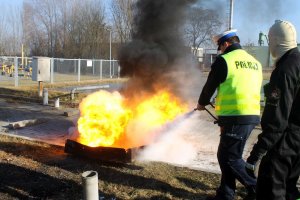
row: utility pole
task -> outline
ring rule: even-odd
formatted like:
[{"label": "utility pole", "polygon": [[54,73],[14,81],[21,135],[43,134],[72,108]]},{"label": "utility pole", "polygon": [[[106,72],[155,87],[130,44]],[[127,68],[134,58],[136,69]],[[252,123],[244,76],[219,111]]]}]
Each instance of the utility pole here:
[{"label": "utility pole", "polygon": [[112,60],[112,31],[110,27],[109,31],[110,37],[109,36],[110,40],[110,78],[112,78],[112,72],[111,68]]},{"label": "utility pole", "polygon": [[21,49],[21,58],[22,56],[21,60],[22,64],[21,62],[22,65],[22,68],[25,69],[24,64],[24,47],[22,42]]},{"label": "utility pole", "polygon": [[234,0],[230,0],[230,6],[229,21],[229,25],[228,30],[231,30],[233,27],[233,8]]}]

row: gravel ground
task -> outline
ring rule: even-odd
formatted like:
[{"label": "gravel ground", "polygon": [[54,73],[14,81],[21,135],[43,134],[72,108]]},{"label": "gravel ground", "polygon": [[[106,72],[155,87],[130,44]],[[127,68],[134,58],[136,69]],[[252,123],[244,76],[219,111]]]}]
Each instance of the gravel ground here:
[{"label": "gravel ground", "polygon": [[[214,120],[208,113],[196,111],[187,117],[183,117],[176,121],[176,125],[171,131],[167,131],[164,136],[146,148],[137,159],[144,160],[161,161],[187,167],[216,173],[220,173],[216,155],[219,138],[219,127],[213,123]],[[74,127],[79,114],[76,108],[61,108],[57,109],[52,106],[45,106],[34,103],[19,103],[0,99],[0,112],[2,113],[0,117],[0,132],[32,140],[42,141],[51,144],[64,146],[66,140],[69,136],[69,128]],[[18,129],[10,129],[9,124],[26,120],[37,120],[42,121],[33,125]],[[255,129],[249,139],[245,149],[245,157],[248,155],[258,135],[260,130]],[[75,114],[69,117],[63,116],[66,111]]]},{"label": "gravel ground", "polygon": [[[73,199],[72,194],[76,190],[80,189],[80,172],[87,168],[85,163],[77,160],[70,159],[63,151],[65,139],[69,136],[68,129],[74,125],[78,116],[77,114],[67,117],[63,115],[65,111],[76,113],[76,109],[56,108],[52,106],[44,106],[34,103],[20,103],[4,99],[0,99],[0,134],[7,139],[0,141],[1,146],[0,151],[1,178],[0,191],[1,199],[40,199],[40,197],[47,197],[47,199]],[[213,172],[212,176],[216,179],[214,187],[218,184],[218,176],[213,176],[220,172],[216,157],[217,146],[219,141],[219,129],[217,125],[213,124],[214,121],[208,113],[196,111],[187,118],[183,118],[176,126],[176,131],[171,131],[171,140],[162,139],[146,148],[137,159],[138,162],[145,160],[157,161],[161,161],[169,163],[176,167],[185,167],[198,170],[205,172]],[[18,129],[10,129],[9,125],[15,122],[35,119],[41,119],[41,123],[37,123],[33,125]],[[259,129],[255,129],[248,141],[245,150],[245,158],[248,155],[260,131]],[[4,135],[13,135],[22,138],[11,143],[7,142],[8,139]],[[23,139],[29,140],[47,142],[50,146],[43,143],[34,143],[33,147],[25,142],[25,148]],[[22,180],[11,181],[11,177],[21,178]],[[2,184],[9,181],[10,188]],[[131,199],[120,195],[118,199]],[[103,191],[101,191],[106,198],[110,196]],[[80,171],[76,171],[76,165],[79,165]],[[27,149],[24,156],[22,149]],[[14,145],[19,148],[12,150]],[[213,187],[209,193],[213,193],[214,189]],[[39,150],[36,145],[44,150]],[[52,166],[47,166],[48,161]],[[154,149],[160,149],[159,153]],[[189,152],[188,157],[185,152]],[[80,196],[77,191],[76,196]],[[29,180],[30,184],[26,184]]]}]

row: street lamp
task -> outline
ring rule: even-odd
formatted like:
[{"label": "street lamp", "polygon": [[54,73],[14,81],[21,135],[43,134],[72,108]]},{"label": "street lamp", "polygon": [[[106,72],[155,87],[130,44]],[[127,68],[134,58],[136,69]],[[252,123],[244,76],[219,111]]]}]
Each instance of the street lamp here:
[{"label": "street lamp", "polygon": [[109,27],[105,28],[105,30],[109,31],[109,59],[110,73],[110,78],[112,78],[112,69],[111,71],[112,67],[111,61],[112,59],[112,29],[109,25]]},{"label": "street lamp", "polygon": [[109,29],[110,35],[110,78],[112,78],[111,69],[111,62],[112,58],[111,60],[112,50],[112,32],[111,28]]},{"label": "street lamp", "polygon": [[234,0],[230,0],[230,7],[229,22],[229,27],[228,27],[230,31],[232,29],[233,25],[233,8]]}]

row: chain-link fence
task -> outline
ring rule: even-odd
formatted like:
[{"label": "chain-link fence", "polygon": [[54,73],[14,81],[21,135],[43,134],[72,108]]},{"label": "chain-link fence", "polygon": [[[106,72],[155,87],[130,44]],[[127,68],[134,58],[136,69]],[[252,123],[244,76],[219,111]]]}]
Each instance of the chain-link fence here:
[{"label": "chain-link fence", "polygon": [[[104,79],[119,78],[119,73],[120,69],[119,64],[117,60],[81,59],[50,58],[46,58],[50,61],[49,68],[42,73],[50,73],[50,83],[69,82],[78,82],[88,80],[99,80]],[[40,58],[38,57],[23,57],[25,58],[18,57],[0,56],[0,68],[1,72],[0,77],[0,86],[5,86],[34,85],[37,82],[31,80],[37,80],[32,77],[33,73],[34,74],[32,70],[35,70],[33,63],[33,58]],[[39,68],[37,73],[39,75]]]}]

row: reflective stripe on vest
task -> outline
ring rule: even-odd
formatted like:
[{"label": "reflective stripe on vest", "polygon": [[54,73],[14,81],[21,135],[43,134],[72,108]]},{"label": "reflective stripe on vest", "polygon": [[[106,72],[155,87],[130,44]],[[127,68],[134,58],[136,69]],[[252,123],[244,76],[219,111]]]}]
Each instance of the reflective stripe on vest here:
[{"label": "reflective stripe on vest", "polygon": [[257,60],[242,49],[237,49],[221,56],[226,60],[228,70],[226,80],[219,86],[216,101],[216,105],[215,109],[218,116],[226,116],[249,115],[260,115],[260,95],[262,80],[262,66]]}]

